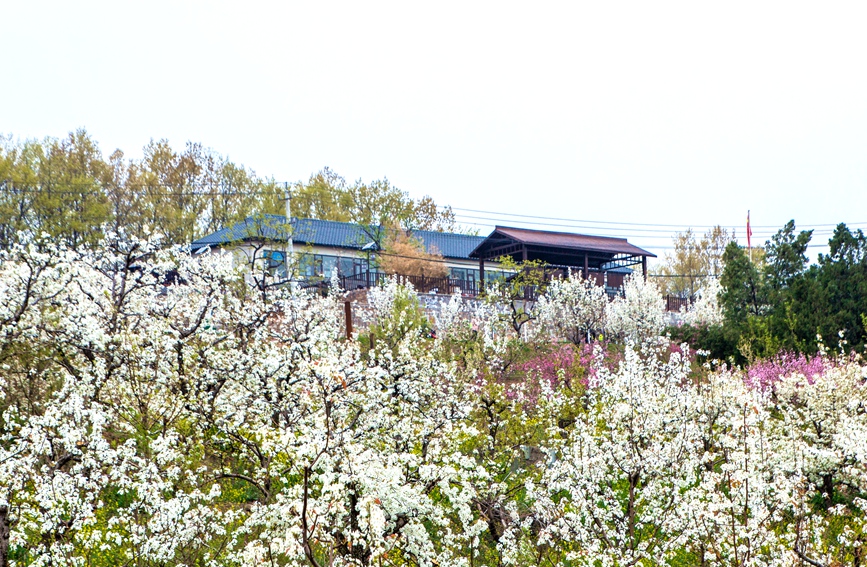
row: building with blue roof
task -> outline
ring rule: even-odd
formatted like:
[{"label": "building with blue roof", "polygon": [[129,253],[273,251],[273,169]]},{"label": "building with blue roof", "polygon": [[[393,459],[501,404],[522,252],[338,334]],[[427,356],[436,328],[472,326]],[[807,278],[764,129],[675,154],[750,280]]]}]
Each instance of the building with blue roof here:
[{"label": "building with blue roof", "polygon": [[[631,266],[638,264],[646,274],[646,259],[655,255],[628,243],[626,239],[503,227],[497,227],[488,237],[414,229],[410,235],[421,242],[427,251],[441,256],[449,271],[449,278],[408,277],[419,290],[450,293],[458,289],[465,294],[474,296],[481,291],[481,282],[503,278],[504,273],[496,260],[503,256],[510,256],[516,261],[538,259],[564,273],[567,269],[577,271],[609,288],[609,293],[615,293],[622,284],[623,276],[632,272]],[[241,261],[260,267],[272,276],[272,282],[279,283],[292,279],[310,283],[329,279],[335,270],[345,289],[370,288],[386,276],[376,269],[376,259],[384,233],[382,227],[367,227],[353,223],[314,219],[288,219],[282,215],[260,215],[247,218],[236,224],[194,241],[190,250],[195,254],[218,249],[229,250]],[[298,258],[294,274],[287,274],[286,257]]]}]

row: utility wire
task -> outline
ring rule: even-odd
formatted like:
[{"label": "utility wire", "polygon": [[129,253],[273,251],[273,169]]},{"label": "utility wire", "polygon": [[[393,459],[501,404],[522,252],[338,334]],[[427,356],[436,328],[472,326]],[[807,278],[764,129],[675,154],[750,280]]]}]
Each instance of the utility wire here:
[{"label": "utility wire", "polygon": [[[526,225],[568,228],[587,229],[595,231],[603,231],[614,232],[621,237],[633,237],[647,239],[671,239],[677,234],[667,229],[614,228],[616,227],[591,227],[567,224],[550,223],[534,221],[520,221],[520,224]],[[467,219],[501,221],[500,219],[495,219],[484,217],[457,215],[456,220]],[[752,234],[758,238],[771,237],[777,232],[759,232]],[[814,230],[813,235],[833,234],[832,230]],[[489,226],[480,223],[469,222],[476,226]],[[654,234],[636,234],[647,232]]]},{"label": "utility wire", "polygon": [[[461,211],[508,217],[527,218],[544,220],[549,221],[564,221],[570,223],[585,223],[609,225],[628,226],[664,227],[671,228],[715,228],[719,226],[722,228],[745,228],[745,224],[741,225],[701,225],[650,223],[620,222],[614,221],[601,221],[585,219],[576,219],[519,214],[517,213],[506,213],[475,209],[471,209],[456,207],[450,207],[456,211]],[[778,229],[779,227],[775,225],[751,225],[751,228],[759,228]],[[822,227],[835,227],[840,223],[833,223],[829,224],[810,224],[807,226]],[[867,221],[860,222],[846,223],[847,226],[858,225],[867,225]]]}]

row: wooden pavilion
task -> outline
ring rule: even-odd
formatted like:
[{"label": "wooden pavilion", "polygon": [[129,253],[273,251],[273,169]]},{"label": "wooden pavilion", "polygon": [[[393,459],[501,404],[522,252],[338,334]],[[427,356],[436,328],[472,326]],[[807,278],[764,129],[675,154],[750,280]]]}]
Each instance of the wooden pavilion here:
[{"label": "wooden pavilion", "polygon": [[497,226],[493,232],[470,253],[468,257],[479,260],[480,281],[484,282],[485,262],[508,256],[517,262],[538,260],[543,262],[550,268],[565,270],[579,270],[586,279],[594,278],[598,284],[611,288],[619,288],[622,284],[624,268],[641,265],[643,277],[647,277],[647,258],[656,255],[631,244],[624,238],[607,237]]}]

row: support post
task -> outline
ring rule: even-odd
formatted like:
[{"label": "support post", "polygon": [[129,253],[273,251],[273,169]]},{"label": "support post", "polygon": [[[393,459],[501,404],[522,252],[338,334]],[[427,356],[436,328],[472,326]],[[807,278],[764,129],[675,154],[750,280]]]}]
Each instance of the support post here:
[{"label": "support post", "polygon": [[647,256],[642,256],[642,271],[645,282],[647,281]]},{"label": "support post", "polygon": [[485,291],[485,282],[486,284],[485,275],[485,265],[484,258],[479,258],[479,269],[480,275],[478,287],[478,295],[483,295]]},{"label": "support post", "polygon": [[295,271],[294,256],[294,244],[292,236],[291,203],[291,193],[289,187],[289,183],[285,182],[284,188],[285,192],[285,224],[283,228],[286,234],[286,247],[284,251],[284,269],[286,273],[286,277],[291,279],[290,266],[293,272]]},{"label": "support post", "polygon": [[344,305],[345,323],[345,329],[346,339],[351,341],[353,331],[352,316],[352,312],[351,301],[345,301]]},{"label": "support post", "polygon": [[589,258],[587,253],[584,254],[584,259],[583,276],[585,280],[589,280]]}]

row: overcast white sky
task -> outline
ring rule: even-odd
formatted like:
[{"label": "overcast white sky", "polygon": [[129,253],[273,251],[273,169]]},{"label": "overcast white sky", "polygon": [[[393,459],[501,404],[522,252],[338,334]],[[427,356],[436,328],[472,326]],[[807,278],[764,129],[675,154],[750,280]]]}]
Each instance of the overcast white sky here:
[{"label": "overcast white sky", "polygon": [[762,241],[792,217],[800,228],[819,227],[813,243],[824,243],[836,222],[867,227],[867,2],[438,2],[74,2],[2,1],[3,66],[0,81],[0,132],[23,138],[59,137],[84,126],[107,153],[118,147],[134,157],[149,139],[168,138],[176,147],[197,140],[264,176],[297,182],[326,165],[351,180],[384,177],[416,197],[426,194],[455,208],[596,222],[569,222],[458,211],[464,224],[476,223],[485,235],[498,217],[500,224],[623,236],[662,255],[674,229],[719,224],[736,227],[743,238],[746,212],[750,208],[755,240]]}]

